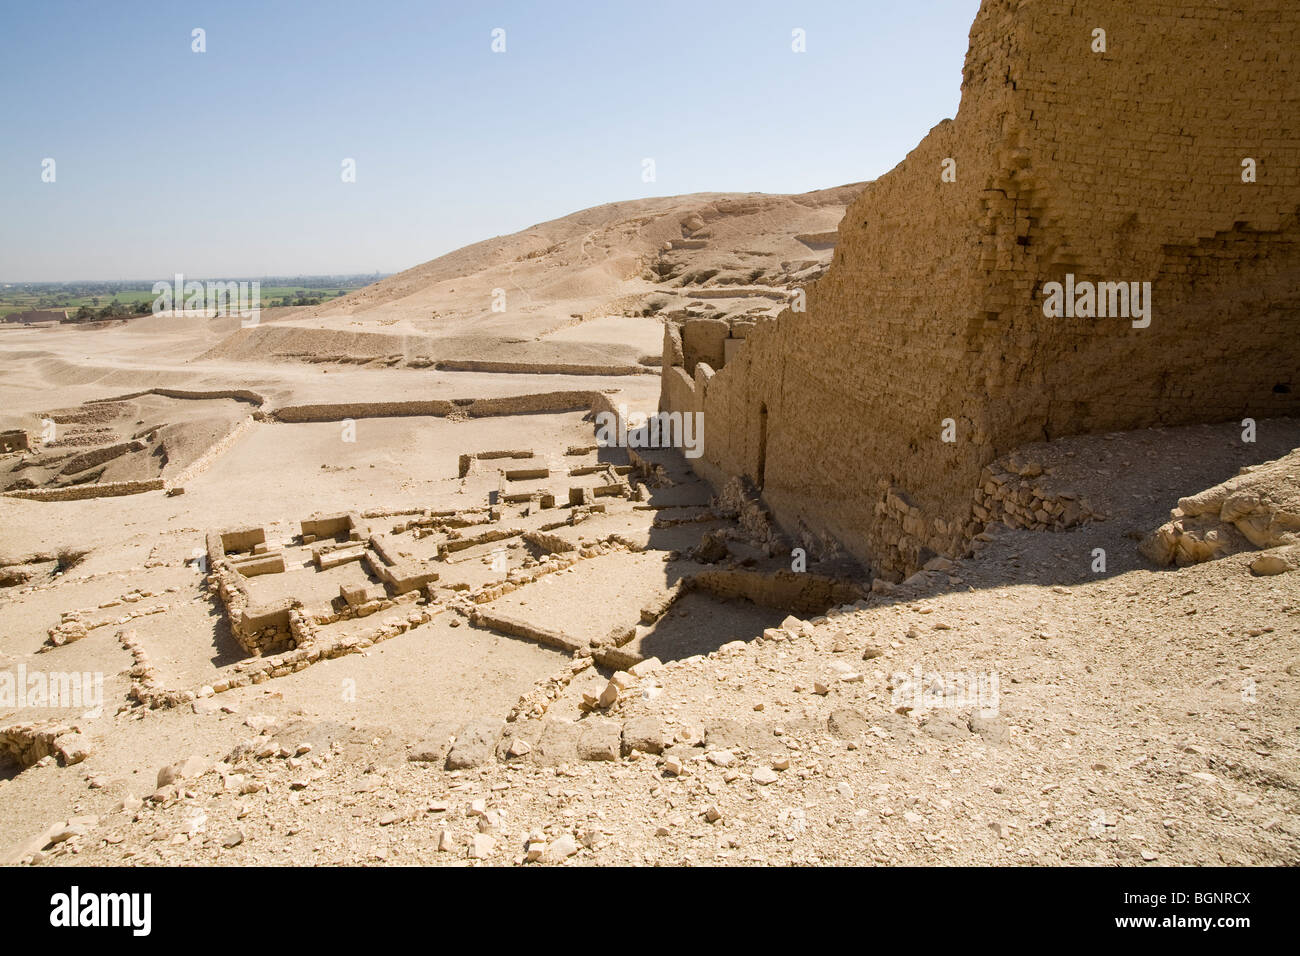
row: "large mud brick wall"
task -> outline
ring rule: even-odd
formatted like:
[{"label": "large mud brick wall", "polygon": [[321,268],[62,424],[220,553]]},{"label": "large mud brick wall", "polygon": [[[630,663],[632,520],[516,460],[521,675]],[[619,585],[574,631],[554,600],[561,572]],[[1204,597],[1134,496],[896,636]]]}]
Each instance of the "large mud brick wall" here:
[{"label": "large mud brick wall", "polygon": [[[1300,131],[1300,5],[1291,0],[985,0],[971,30],[958,116],[935,127],[899,166],[869,186],[845,214],[830,272],[808,290],[807,309],[760,322],[724,369],[682,368],[681,350],[666,343],[661,408],[705,412],[705,453],[695,467],[716,484],[731,475],[750,475],[785,528],[831,536],[888,578],[908,574],[934,554],[957,554],[979,526],[972,512],[982,467],[1019,444],[1073,433],[1300,414]],[[1043,285],[1069,273],[1079,280],[1152,282],[1151,326],[1139,330],[1126,318],[1045,318]],[[1245,158],[1256,160],[1257,182],[1241,180]],[[956,442],[941,441],[942,421],[956,421]],[[955,160],[956,182],[940,179],[946,158]],[[1092,51],[1097,28],[1106,30],[1106,53]]]}]

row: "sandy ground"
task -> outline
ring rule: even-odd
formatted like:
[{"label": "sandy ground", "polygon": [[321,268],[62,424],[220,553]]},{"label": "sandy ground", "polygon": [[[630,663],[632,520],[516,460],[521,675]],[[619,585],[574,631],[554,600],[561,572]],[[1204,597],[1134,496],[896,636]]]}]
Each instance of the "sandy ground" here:
[{"label": "sandy ground", "polygon": [[[676,459],[665,484],[642,486],[625,455],[573,451],[595,440],[581,410],[486,417],[389,416],[308,423],[275,421],[274,409],[296,404],[492,398],[560,391],[600,391],[637,409],[657,407],[661,313],[736,314],[780,304],[758,293],[811,279],[830,257],[825,238],[860,185],[802,197],[702,196],[612,204],[458,252],[319,308],[268,312],[255,330],[228,319],[145,318],[105,328],[0,329],[0,426],[32,429],[57,412],[59,434],[89,442],[36,449],[41,459],[138,439],[147,447],[64,476],[68,458],[17,469],[23,456],[1,458],[6,484],[27,472],[38,487],[184,474],[184,493],[41,502],[0,495],[0,672],[102,673],[102,709],[0,706],[0,728],[34,720],[79,727],[89,749],[82,762],[5,763],[0,779],[0,860],[11,863],[427,863],[848,863],[1295,864],[1300,857],[1300,575],[1252,576],[1248,552],[1186,568],[1156,569],[1137,549],[1180,499],[1300,446],[1300,422],[1262,422],[1253,445],[1228,425],[1070,438],[1022,451],[1046,463],[1054,484],[1083,496],[1105,519],[1055,534],[994,527],[958,565],[902,589],[792,620],[784,609],[674,586],[706,568],[691,556],[705,534],[723,532],[731,552],[716,568],[762,573],[789,566],[789,555],[762,556],[725,514],[707,511],[713,491]],[[390,638],[288,674],[155,710],[131,700],[129,630],[167,688],[200,692],[250,663],[197,561],[209,532],[257,524],[286,558],[286,571],[247,579],[258,601],[296,595],[313,614],[337,605],[340,588],[378,585],[358,562],[317,570],[297,522],[314,513],[367,512],[366,534],[385,534],[404,560],[431,562],[460,535],[502,529],[507,536],[444,555],[427,595],[321,629],[331,641],[413,616],[419,623]],[[612,671],[581,648],[614,632],[649,663],[601,705]],[[422,512],[486,513],[494,490],[535,496],[500,506],[492,522],[417,536],[403,521]],[[507,481],[503,459],[479,460],[460,478],[461,454],[530,449],[548,477]],[[641,497],[603,496],[604,514],[568,506],[568,488],[622,481]],[[75,609],[88,630],[84,639],[52,647],[49,635]],[[580,648],[576,654],[475,614],[519,621]],[[159,389],[257,393],[250,399],[124,394]],[[448,746],[468,751],[487,726],[490,740],[449,770]],[[158,772],[181,761],[189,765],[170,786]],[[506,312],[491,311],[496,288],[506,290]]]},{"label": "sandy ground", "polygon": [[[473,711],[503,715],[532,682],[569,670],[567,657],[531,642],[443,622],[286,678],[221,696],[226,710],[129,711],[84,765],[26,769],[0,790],[9,811],[6,838],[15,842],[61,817],[97,816],[89,837],[43,855],[44,862],[468,863],[474,834],[493,837],[485,863],[525,862],[528,841],[576,847],[574,863],[847,863],[1294,864],[1298,858],[1300,592],[1294,575],[1254,577],[1246,553],[1183,569],[1154,570],[1137,553],[1133,532],[1160,524],[1173,500],[1300,443],[1300,424],[1268,422],[1256,447],[1242,446],[1233,427],[1192,428],[1059,440],[1055,481],[1086,492],[1107,519],[1059,534],[995,529],[979,553],[923,586],[818,619],[800,636],[765,640],[775,614],[749,605],[729,613],[720,601],[691,594],[657,623],[665,663],[602,715],[582,715],[580,693],[605,684],[598,672],[586,671],[548,711],[548,719],[624,723],[651,716],[663,724],[667,754],[541,767],[528,759],[453,772],[407,759],[428,735]],[[600,628],[629,616],[663,576],[626,568],[638,555],[613,554],[580,563],[571,583],[533,584],[508,596],[515,612],[529,606],[549,622]],[[187,784],[179,798],[136,808],[132,798],[154,792],[156,769],[194,755],[217,767]],[[908,684],[917,669],[970,693],[898,714],[898,705],[919,701]],[[256,733],[314,743],[307,759],[238,755]],[[996,714],[981,721],[989,677],[996,675]],[[537,720],[513,723],[504,738],[537,736]],[[1096,547],[1109,555],[1105,573],[1091,571]],[[96,637],[55,652],[77,654]],[[1122,484],[1106,478],[1111,468],[1129,476]]]}]

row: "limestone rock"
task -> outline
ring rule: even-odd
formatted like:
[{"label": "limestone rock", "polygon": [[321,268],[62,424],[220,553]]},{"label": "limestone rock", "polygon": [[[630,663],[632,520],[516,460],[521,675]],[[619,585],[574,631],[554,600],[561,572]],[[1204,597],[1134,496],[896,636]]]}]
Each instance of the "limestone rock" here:
[{"label": "limestone rock", "polygon": [[607,709],[619,700],[620,693],[620,689],[616,681],[610,680],[597,698],[597,706],[603,709]]},{"label": "limestone rock", "polygon": [[619,758],[621,750],[622,727],[618,722],[606,718],[592,717],[583,721],[577,747],[579,758],[588,761],[613,761]]},{"label": "limestone rock", "polygon": [[622,736],[622,752],[625,757],[634,749],[643,753],[661,754],[667,742],[667,733],[662,721],[655,716],[640,716],[629,720],[623,725]]},{"label": "limestone rock", "polygon": [[531,756],[534,763],[543,766],[553,766],[575,762],[578,758],[578,743],[584,728],[578,723],[557,718],[544,720],[540,736]]},{"label": "limestone rock", "polygon": [[440,724],[430,729],[430,733],[415,744],[408,755],[408,760],[412,762],[425,762],[439,765],[444,764],[451,749],[453,739],[456,735],[454,726],[448,724]]},{"label": "limestone rock", "polygon": [[725,529],[720,529],[706,533],[690,555],[697,561],[707,564],[712,564],[720,562],[726,559],[730,553],[726,541]]},{"label": "limestone rock", "polygon": [[163,767],[157,773],[157,787],[161,789],[183,780],[190,779],[200,776],[210,768],[210,762],[200,756],[191,756],[183,761]]},{"label": "limestone rock", "polygon": [[495,838],[485,833],[480,832],[472,835],[469,847],[469,855],[471,859],[487,859],[495,851],[497,843]]},{"label": "limestone rock", "polygon": [[543,854],[543,859],[549,863],[559,863],[576,854],[579,849],[578,843],[571,833],[565,833],[549,844]]},{"label": "limestone rock", "polygon": [[735,755],[729,750],[719,750],[710,752],[706,754],[706,758],[710,764],[720,767],[727,767],[732,765],[736,760]]},{"label": "limestone rock", "polygon": [[1250,565],[1250,570],[1257,576],[1272,576],[1290,572],[1300,567],[1300,546],[1293,546],[1278,548],[1267,551],[1255,558]]},{"label": "limestone rock", "polygon": [[629,667],[627,671],[639,679],[643,679],[663,667],[662,663],[658,657],[651,657],[643,660]]},{"label": "limestone rock", "polygon": [[1186,565],[1214,559],[1253,548],[1285,550],[1287,557],[1258,559],[1262,569],[1255,574],[1283,573],[1282,563],[1300,563],[1300,558],[1292,559],[1293,549],[1300,550],[1300,448],[1279,459],[1243,469],[1237,476],[1194,495],[1180,499],[1169,521],[1141,541],[1140,552],[1155,563]]},{"label": "limestone rock", "polygon": [[457,733],[455,740],[446,758],[446,767],[450,770],[470,769],[487,763],[495,759],[495,749],[502,726],[500,722],[494,719],[481,719],[464,724]]},{"label": "limestone rock", "polygon": [[72,732],[61,735],[54,740],[53,745],[56,754],[64,765],[69,766],[82,762],[90,756],[91,750],[89,741],[82,733]]},{"label": "limestone rock", "polygon": [[70,821],[62,825],[57,826],[47,835],[45,847],[59,844],[75,838],[87,835],[90,831],[90,827],[84,824]]}]

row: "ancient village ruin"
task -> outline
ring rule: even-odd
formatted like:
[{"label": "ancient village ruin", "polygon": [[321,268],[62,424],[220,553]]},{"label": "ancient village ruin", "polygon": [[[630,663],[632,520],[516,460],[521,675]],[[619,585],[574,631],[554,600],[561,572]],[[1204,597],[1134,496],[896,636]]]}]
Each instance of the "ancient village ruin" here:
[{"label": "ancient village ruin", "polygon": [[[232,316],[147,315],[111,327],[16,322],[0,330],[0,527],[0,673],[41,674],[41,702],[0,681],[0,858],[6,863],[600,863],[1290,863],[1300,854],[1296,711],[1300,698],[1300,150],[1300,8],[1288,1],[984,0],[971,29],[958,110],[880,179],[794,195],[713,193],[612,202],[461,249],[319,306],[269,309],[251,326]],[[700,457],[626,437],[656,413],[701,417]],[[83,673],[100,676],[99,700],[83,699]]]}]

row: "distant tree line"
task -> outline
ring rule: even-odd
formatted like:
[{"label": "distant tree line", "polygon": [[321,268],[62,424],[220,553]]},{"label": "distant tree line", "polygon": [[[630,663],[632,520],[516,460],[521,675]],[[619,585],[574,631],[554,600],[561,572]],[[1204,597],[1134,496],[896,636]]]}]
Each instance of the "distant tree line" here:
[{"label": "distant tree line", "polygon": [[105,319],[124,319],[132,316],[149,314],[152,310],[152,304],[148,301],[141,301],[132,305],[127,305],[114,301],[103,307],[98,309],[83,304],[68,320],[72,322],[81,322]]}]

